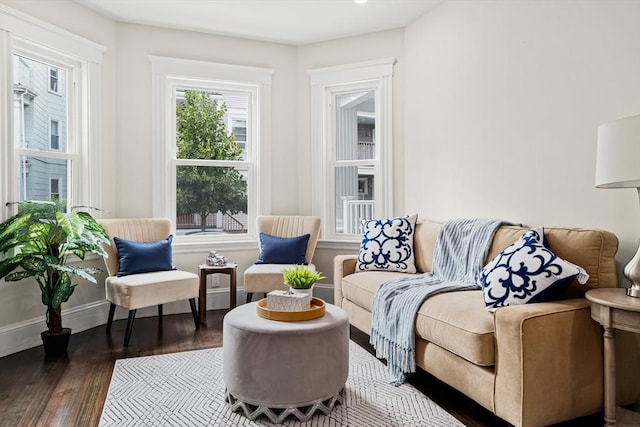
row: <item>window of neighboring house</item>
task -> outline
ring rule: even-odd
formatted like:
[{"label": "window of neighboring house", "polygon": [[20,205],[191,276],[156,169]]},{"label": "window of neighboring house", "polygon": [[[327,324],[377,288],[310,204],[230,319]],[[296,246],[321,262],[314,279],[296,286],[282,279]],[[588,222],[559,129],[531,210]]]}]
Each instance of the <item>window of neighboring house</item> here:
[{"label": "window of neighboring house", "polygon": [[[9,73],[0,73],[0,122],[11,126],[0,126],[0,141],[8,141],[0,145],[0,197],[3,203],[23,200],[62,200],[68,205],[86,205],[100,207],[101,169],[98,156],[100,152],[99,117],[99,96],[93,96],[100,91],[99,69],[104,48],[80,37],[0,5],[0,67]],[[14,213],[15,204],[10,204],[0,215],[5,217]]]},{"label": "window of neighboring house", "polygon": [[58,94],[60,93],[58,82],[58,69],[54,67],[49,67],[49,91]]},{"label": "window of neighboring house", "polygon": [[314,70],[309,71],[311,82],[311,100],[312,178],[313,212],[322,218],[324,239],[352,240],[361,233],[361,220],[389,216],[393,208],[392,166],[392,80],[394,59],[382,60]]},{"label": "window of neighboring house", "polygon": [[49,193],[49,200],[54,201],[59,200],[61,199],[60,190],[60,178],[50,178]]},{"label": "window of neighboring house", "polygon": [[157,57],[151,57],[153,76],[153,105],[157,106],[153,127],[155,133],[154,140],[163,141],[155,146],[154,181],[154,215],[173,218],[176,229],[176,244],[208,244],[217,240],[247,240],[249,236],[255,237],[254,224],[258,212],[269,212],[267,148],[268,144],[267,119],[270,90],[271,70]]},{"label": "window of neighboring house", "polygon": [[50,149],[53,150],[59,150],[60,148],[59,133],[59,121],[57,120],[50,120]]}]

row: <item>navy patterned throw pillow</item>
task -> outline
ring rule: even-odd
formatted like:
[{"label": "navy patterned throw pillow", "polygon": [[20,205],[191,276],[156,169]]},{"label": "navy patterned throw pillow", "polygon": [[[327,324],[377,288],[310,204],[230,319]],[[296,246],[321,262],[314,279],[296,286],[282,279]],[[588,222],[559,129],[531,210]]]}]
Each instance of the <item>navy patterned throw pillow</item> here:
[{"label": "navy patterned throw pillow", "polygon": [[356,271],[367,271],[376,270],[412,273],[416,272],[413,240],[417,218],[417,213],[412,215],[385,219],[374,219],[363,222],[363,237],[361,243],[356,267]]},{"label": "navy patterned throw pillow", "polygon": [[584,269],[560,258],[545,245],[543,229],[532,229],[527,232],[516,242],[505,249],[484,267],[480,279],[486,308],[492,312],[501,307],[554,300],[561,295],[576,277],[580,284],[585,284],[589,277]]}]

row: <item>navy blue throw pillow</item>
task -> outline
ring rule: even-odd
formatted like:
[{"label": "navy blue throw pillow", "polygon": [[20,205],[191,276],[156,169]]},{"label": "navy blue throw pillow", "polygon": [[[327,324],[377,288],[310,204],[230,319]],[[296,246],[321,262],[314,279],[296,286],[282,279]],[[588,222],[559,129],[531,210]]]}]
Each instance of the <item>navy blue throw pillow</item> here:
[{"label": "navy blue throw pillow", "polygon": [[165,239],[153,242],[140,242],[128,240],[118,237],[113,238],[118,253],[119,267],[117,274],[118,277],[134,274],[158,271],[174,270],[176,268],[172,264],[172,253],[171,244],[174,236],[170,235]]},{"label": "navy blue throw pillow", "polygon": [[305,257],[310,234],[307,234],[295,237],[287,238],[274,236],[260,232],[261,251],[258,260],[254,263],[259,264],[306,264]]}]

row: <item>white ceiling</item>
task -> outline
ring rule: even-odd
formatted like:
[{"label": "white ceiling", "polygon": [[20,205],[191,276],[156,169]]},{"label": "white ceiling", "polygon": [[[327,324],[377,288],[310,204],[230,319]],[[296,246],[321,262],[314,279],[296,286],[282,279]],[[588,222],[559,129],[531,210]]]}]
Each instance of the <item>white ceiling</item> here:
[{"label": "white ceiling", "polygon": [[364,4],[357,4],[352,0],[74,0],[116,21],[158,26],[298,45],[329,40],[349,36],[402,27],[413,21],[444,0],[369,0]]}]

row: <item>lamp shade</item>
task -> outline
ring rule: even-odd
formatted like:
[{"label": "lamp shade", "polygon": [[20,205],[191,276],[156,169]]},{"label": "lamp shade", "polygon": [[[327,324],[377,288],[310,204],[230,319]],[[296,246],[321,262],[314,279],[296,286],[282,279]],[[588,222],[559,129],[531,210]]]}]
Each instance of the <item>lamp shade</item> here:
[{"label": "lamp shade", "polygon": [[599,188],[640,188],[640,114],[608,122],[598,127],[598,133],[595,186]]}]

